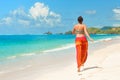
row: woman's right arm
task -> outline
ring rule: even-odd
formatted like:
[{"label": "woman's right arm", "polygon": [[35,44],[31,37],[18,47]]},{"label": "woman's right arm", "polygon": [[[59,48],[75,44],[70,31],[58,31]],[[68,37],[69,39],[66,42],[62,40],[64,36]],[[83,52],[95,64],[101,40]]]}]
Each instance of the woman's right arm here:
[{"label": "woman's right arm", "polygon": [[75,34],[75,25],[72,31],[72,34]]}]

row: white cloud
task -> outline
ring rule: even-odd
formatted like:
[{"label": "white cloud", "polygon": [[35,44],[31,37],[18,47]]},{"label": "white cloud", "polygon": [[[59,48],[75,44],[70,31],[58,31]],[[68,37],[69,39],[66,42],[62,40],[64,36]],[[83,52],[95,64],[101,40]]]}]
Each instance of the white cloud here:
[{"label": "white cloud", "polygon": [[27,15],[24,10],[23,8],[19,8],[10,12],[11,15],[22,16],[26,16]]},{"label": "white cloud", "polygon": [[113,9],[113,12],[117,14],[120,14],[120,8],[117,8]]},{"label": "white cloud", "polygon": [[0,20],[0,24],[2,25],[6,24],[4,25],[10,25],[12,22],[12,18],[11,17],[7,17],[5,18],[4,18]]},{"label": "white cloud", "polygon": [[50,11],[49,7],[44,4],[44,3],[37,2],[34,4],[35,5],[31,7],[29,11],[29,12],[31,16],[35,21],[40,22],[36,24],[38,25],[36,26],[40,26],[41,24],[40,23],[44,24],[42,23],[44,23],[48,25],[53,26],[60,22],[61,20],[61,16],[58,14],[52,11]]},{"label": "white cloud", "polygon": [[96,14],[96,10],[88,10],[84,12],[87,14],[91,14],[89,15],[93,14]]},{"label": "white cloud", "polygon": [[27,20],[23,20],[19,19],[18,22],[20,24],[24,25],[25,26],[29,26],[30,24],[31,23]]},{"label": "white cloud", "polygon": [[38,2],[37,1],[34,5],[34,6],[31,7],[29,11],[30,15],[35,19],[37,19],[39,17],[47,17],[49,13],[49,8],[42,3]]},{"label": "white cloud", "polygon": [[59,24],[61,21],[61,16],[53,11],[50,10],[48,6],[43,3],[37,2],[27,10],[30,12],[24,12],[26,11],[22,8],[19,8],[15,10],[9,12],[11,13],[7,15],[10,15],[5,17],[1,19],[0,20],[0,24],[2,25],[7,24],[5,25],[9,24],[18,26],[17,25],[17,24],[20,25],[18,24],[25,26],[36,26],[43,27],[45,25],[49,27],[51,26],[55,26]]},{"label": "white cloud", "polygon": [[120,26],[120,24],[118,23],[112,25],[116,27]]},{"label": "white cloud", "polygon": [[51,11],[50,14],[51,15],[49,16],[60,17],[60,15],[55,13]]},{"label": "white cloud", "polygon": [[120,20],[120,8],[116,8],[112,10],[114,14],[114,19],[116,20]]}]

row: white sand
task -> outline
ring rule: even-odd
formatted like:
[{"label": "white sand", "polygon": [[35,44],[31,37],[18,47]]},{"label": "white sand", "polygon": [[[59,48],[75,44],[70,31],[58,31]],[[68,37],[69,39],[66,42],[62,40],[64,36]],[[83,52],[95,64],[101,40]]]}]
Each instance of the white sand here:
[{"label": "white sand", "polygon": [[109,46],[106,46],[105,48],[95,51],[94,52],[92,55],[89,55],[83,71],[80,73],[77,72],[76,66],[76,62],[73,62],[75,63],[70,65],[70,66],[59,69],[55,71],[49,72],[33,80],[120,80],[120,54],[119,49],[120,51],[120,43],[116,44],[113,44]]}]

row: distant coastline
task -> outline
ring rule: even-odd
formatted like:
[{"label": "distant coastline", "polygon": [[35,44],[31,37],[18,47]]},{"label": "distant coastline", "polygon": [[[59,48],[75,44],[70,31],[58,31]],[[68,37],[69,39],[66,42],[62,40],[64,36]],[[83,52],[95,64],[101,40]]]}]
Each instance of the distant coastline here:
[{"label": "distant coastline", "polygon": [[[91,34],[101,34],[99,35],[106,34],[120,34],[120,26],[116,27],[112,26],[105,26],[101,28],[95,27],[88,27],[88,29],[87,29],[90,35]],[[26,36],[31,35],[71,35],[72,33],[72,29],[64,32],[60,32],[56,33],[51,31],[47,31],[43,33],[37,34],[28,34],[30,33],[27,34],[0,34],[1,37],[3,35],[3,36],[7,35],[11,36],[9,35],[17,35],[15,36],[22,35],[28,35]]]},{"label": "distant coastline", "polygon": [[[88,28],[88,32],[91,34],[120,34],[120,25],[119,27],[109,26],[105,26],[101,28],[94,27],[90,27]],[[64,33],[55,33],[58,34],[72,34],[72,31],[70,30],[68,31],[67,31]],[[48,34],[49,35],[54,34],[52,32],[48,31],[49,32],[45,32],[44,34]]]}]

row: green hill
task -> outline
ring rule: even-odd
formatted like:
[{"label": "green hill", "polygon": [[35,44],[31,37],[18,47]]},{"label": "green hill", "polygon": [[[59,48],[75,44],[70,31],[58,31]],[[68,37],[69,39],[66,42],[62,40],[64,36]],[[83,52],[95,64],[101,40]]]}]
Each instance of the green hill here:
[{"label": "green hill", "polygon": [[88,32],[91,34],[120,34],[120,27],[107,27],[99,28],[95,28],[91,27],[93,28],[88,28]]},{"label": "green hill", "polygon": [[[90,34],[120,34],[120,26],[118,27],[109,26],[105,26],[101,28],[93,27],[91,27],[87,29]],[[68,31],[66,32],[64,33],[66,34],[72,34],[72,31]]]}]

